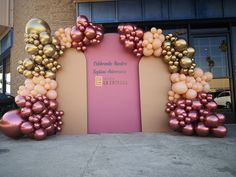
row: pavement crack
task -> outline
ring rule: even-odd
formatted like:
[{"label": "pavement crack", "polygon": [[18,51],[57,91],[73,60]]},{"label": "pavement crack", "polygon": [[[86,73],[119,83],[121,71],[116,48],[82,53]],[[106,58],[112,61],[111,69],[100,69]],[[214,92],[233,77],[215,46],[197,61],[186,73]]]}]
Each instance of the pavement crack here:
[{"label": "pavement crack", "polygon": [[92,154],[88,160],[84,169],[81,175],[80,176],[80,177],[84,177],[89,167],[89,164],[92,162],[95,155],[100,145],[101,144],[97,144],[96,148],[95,149],[92,153]]}]

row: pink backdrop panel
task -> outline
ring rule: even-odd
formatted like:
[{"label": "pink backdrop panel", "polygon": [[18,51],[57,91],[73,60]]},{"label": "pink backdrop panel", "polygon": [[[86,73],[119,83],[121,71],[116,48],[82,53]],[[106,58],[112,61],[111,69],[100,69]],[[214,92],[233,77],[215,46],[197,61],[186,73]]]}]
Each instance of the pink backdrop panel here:
[{"label": "pink backdrop panel", "polygon": [[119,35],[114,33],[106,34],[105,33],[103,41],[99,44],[88,48],[85,54],[87,62],[88,104],[88,133],[124,132],[136,132],[141,131],[140,108],[138,63],[140,59],[136,57],[122,46],[119,41]]}]

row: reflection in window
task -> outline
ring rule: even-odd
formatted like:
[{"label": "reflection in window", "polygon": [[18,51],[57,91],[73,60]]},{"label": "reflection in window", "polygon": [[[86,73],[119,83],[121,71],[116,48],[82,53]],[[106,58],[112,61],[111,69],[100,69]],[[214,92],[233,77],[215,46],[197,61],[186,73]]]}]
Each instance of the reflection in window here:
[{"label": "reflection in window", "polygon": [[179,28],[181,29],[164,29],[163,32],[166,36],[167,35],[171,33],[175,36],[178,36],[176,37],[181,38],[187,40],[188,36],[187,38],[187,29],[183,28]]},{"label": "reflection in window", "polygon": [[207,37],[209,36],[205,37],[194,37],[193,40],[193,45],[195,49],[195,60],[198,66],[198,67],[202,68],[205,72],[208,71],[213,73],[214,77],[214,78],[210,83],[211,88],[210,93],[214,96],[214,100],[218,105],[218,109],[232,109],[231,100],[231,92],[229,74],[228,65],[227,42],[227,38],[224,36]]},{"label": "reflection in window", "polygon": [[0,64],[0,93],[3,93],[3,66],[1,61]]}]

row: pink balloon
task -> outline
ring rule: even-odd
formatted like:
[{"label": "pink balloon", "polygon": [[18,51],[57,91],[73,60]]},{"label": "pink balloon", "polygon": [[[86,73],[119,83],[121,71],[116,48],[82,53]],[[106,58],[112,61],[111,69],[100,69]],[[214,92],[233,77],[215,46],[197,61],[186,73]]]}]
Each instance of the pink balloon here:
[{"label": "pink balloon", "polygon": [[92,39],[96,37],[96,33],[95,29],[90,26],[86,27],[84,34],[85,34],[85,35],[88,39]]},{"label": "pink balloon", "polygon": [[[73,26],[71,32],[71,36],[72,40],[78,42],[82,40],[84,36],[82,32],[78,30],[77,30],[75,26]],[[73,46],[73,43],[72,44]]]},{"label": "pink balloon", "polygon": [[176,119],[174,118],[169,120],[169,125],[172,130],[177,130],[181,127],[179,125],[179,121]]}]

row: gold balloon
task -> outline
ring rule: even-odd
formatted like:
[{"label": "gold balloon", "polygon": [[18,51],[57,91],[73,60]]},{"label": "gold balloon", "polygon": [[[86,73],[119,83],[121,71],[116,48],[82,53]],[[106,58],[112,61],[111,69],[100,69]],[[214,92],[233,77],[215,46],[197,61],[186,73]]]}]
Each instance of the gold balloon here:
[{"label": "gold balloon", "polygon": [[195,49],[191,47],[188,47],[187,50],[188,54],[186,56],[190,58],[194,58],[193,57],[195,53]]},{"label": "gold balloon", "polygon": [[55,79],[56,76],[55,73],[54,73],[50,71],[46,71],[45,74],[45,76],[46,78]]},{"label": "gold balloon", "polygon": [[50,57],[54,55],[55,51],[55,49],[53,45],[49,44],[48,44],[46,45],[45,45],[43,49],[43,53],[48,57]]},{"label": "gold balloon", "polygon": [[169,71],[172,73],[177,73],[179,69],[179,67],[175,65],[169,65]]},{"label": "gold balloon", "polygon": [[28,70],[24,70],[23,75],[27,78],[32,78],[33,76],[32,72]]},{"label": "gold balloon", "polygon": [[53,65],[53,63],[49,63],[45,66],[49,69],[52,69]]},{"label": "gold balloon", "polygon": [[57,70],[57,68],[56,67],[52,67],[51,70],[51,71],[55,73]]},{"label": "gold balloon", "polygon": [[181,59],[180,60],[180,64],[182,68],[186,69],[190,67],[192,63],[192,62],[191,58],[189,58],[185,56]]},{"label": "gold balloon", "polygon": [[48,32],[50,35],[51,31],[49,25],[44,21],[40,19],[36,18],[33,18],[29,20],[26,25],[25,29],[25,33],[29,33],[27,34],[31,33],[38,34],[42,32]]},{"label": "gold balloon", "polygon": [[176,50],[180,52],[185,51],[183,50],[187,49],[187,44],[186,40],[182,39],[179,39],[175,41],[174,44]]},{"label": "gold balloon", "polygon": [[41,64],[43,59],[42,58],[40,55],[36,55],[34,59],[34,60],[37,64]]},{"label": "gold balloon", "polygon": [[40,71],[40,75],[44,75],[43,76],[46,74],[45,71]]},{"label": "gold balloon", "polygon": [[30,70],[34,68],[34,63],[31,59],[27,58],[23,61],[23,66],[28,70]]},{"label": "gold balloon", "polygon": [[23,60],[19,60],[18,63],[20,65],[24,64],[23,63]]},{"label": "gold balloon", "polygon": [[58,71],[61,67],[61,66],[59,63],[56,67]]},{"label": "gold balloon", "polygon": [[36,72],[40,72],[40,68],[39,67],[35,67],[34,70]]},{"label": "gold balloon", "polygon": [[35,39],[33,43],[34,43],[34,45],[38,46],[40,44],[39,40],[37,40]]},{"label": "gold balloon", "polygon": [[37,46],[36,46],[32,44],[26,44],[25,49],[26,52],[31,55],[34,55],[38,53],[38,49]]},{"label": "gold balloon", "polygon": [[51,43],[51,36],[46,32],[41,32],[39,35],[39,39],[41,43],[41,44],[45,45]]},{"label": "gold balloon", "polygon": [[21,74],[23,74],[24,70],[24,66],[20,65],[17,67],[17,71]]},{"label": "gold balloon", "polygon": [[169,46],[171,46],[171,42],[169,41],[164,41],[162,45],[164,49],[168,47]]}]

